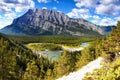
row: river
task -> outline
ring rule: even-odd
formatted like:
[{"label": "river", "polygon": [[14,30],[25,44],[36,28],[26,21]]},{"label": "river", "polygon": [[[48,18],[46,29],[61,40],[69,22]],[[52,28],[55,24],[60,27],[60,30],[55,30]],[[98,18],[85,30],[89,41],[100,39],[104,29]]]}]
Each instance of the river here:
[{"label": "river", "polygon": [[81,47],[73,48],[71,48],[62,46],[63,50],[66,50],[70,52],[80,51],[89,45],[89,43],[85,42],[87,43],[83,43],[79,46]]},{"label": "river", "polygon": [[73,52],[82,50],[83,49],[89,45],[89,43],[85,42],[87,43],[83,43],[79,46],[81,47],[73,48],[71,48],[62,46],[63,50],[57,51],[49,51],[47,50],[43,51],[39,51],[37,52],[38,54],[48,58],[48,59],[57,60],[60,55],[61,57],[61,53],[65,50],[70,51],[68,52]]}]

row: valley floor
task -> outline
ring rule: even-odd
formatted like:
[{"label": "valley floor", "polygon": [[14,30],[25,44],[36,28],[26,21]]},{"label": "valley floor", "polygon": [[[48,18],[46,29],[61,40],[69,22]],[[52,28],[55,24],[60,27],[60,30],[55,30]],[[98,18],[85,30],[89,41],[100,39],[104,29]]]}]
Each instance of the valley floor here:
[{"label": "valley floor", "polygon": [[101,62],[102,64],[103,59],[104,58],[100,57],[99,58],[93,61],[92,61],[88,64],[84,66],[79,70],[75,72],[73,72],[66,76],[64,76],[56,80],[82,80],[86,74],[86,73],[91,72],[93,72],[94,69],[97,69],[102,67]]}]

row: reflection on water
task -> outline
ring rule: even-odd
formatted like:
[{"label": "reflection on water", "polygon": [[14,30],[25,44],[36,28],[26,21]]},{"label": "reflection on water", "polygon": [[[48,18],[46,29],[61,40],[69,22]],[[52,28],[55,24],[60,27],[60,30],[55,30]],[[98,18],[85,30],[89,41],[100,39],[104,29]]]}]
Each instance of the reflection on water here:
[{"label": "reflection on water", "polygon": [[82,47],[86,47],[90,44],[88,43],[83,43],[79,46]]},{"label": "reflection on water", "polygon": [[[61,54],[63,52],[63,50],[68,50],[68,51],[71,51],[72,49],[73,51],[79,51],[82,50],[84,47],[87,47],[89,45],[89,43],[82,43],[79,48],[69,48],[69,49],[64,49],[60,51],[48,51],[48,50],[45,50],[45,51],[37,51],[38,54],[44,56],[44,57],[48,57],[48,59],[57,60],[59,56],[61,56]],[[74,49],[74,50],[73,50]]]},{"label": "reflection on water", "polygon": [[60,50],[62,51],[39,51],[37,52],[41,54],[45,57],[48,57],[48,59],[57,60],[60,55],[61,57],[61,53],[64,51]]}]

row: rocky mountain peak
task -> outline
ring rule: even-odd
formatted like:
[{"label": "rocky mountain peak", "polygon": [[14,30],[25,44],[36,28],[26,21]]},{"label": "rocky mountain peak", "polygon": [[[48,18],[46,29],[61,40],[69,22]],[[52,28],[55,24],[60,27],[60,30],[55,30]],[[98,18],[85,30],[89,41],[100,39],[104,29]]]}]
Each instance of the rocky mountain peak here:
[{"label": "rocky mountain peak", "polygon": [[64,13],[55,11],[56,10],[40,9],[29,9],[24,15],[18,18],[16,18],[10,26],[4,29],[3,27],[2,32],[7,29],[8,31],[10,27],[10,31],[14,33],[23,33],[27,35],[44,35],[42,34],[47,35],[45,34],[50,35],[72,35],[83,36],[88,35],[86,36],[92,35],[96,33],[96,35],[101,34],[103,34],[103,30],[99,27],[85,20],[80,18],[78,19],[70,18],[66,15]]}]

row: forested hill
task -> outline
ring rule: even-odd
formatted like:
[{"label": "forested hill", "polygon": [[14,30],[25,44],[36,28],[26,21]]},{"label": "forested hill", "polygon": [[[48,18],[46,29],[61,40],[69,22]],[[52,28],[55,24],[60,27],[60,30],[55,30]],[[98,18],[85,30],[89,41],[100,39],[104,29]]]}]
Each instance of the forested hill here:
[{"label": "forested hill", "polygon": [[84,80],[120,80],[120,20],[117,25],[117,28],[113,30],[111,34],[105,39],[102,41],[100,45],[98,45],[98,49],[100,53],[101,51],[102,56],[106,58],[105,64],[102,65],[104,66],[100,69],[96,70],[92,73],[88,74]]},{"label": "forested hill", "polygon": [[[19,44],[16,44],[12,42],[8,39],[5,37],[5,35],[0,34],[0,79],[3,80],[15,80],[20,79],[20,75],[21,71],[24,71],[26,67],[26,64],[29,60],[26,59],[31,59],[36,56],[33,56],[31,57],[32,54],[29,54],[32,52],[28,49],[26,49],[24,48],[23,50]],[[27,56],[28,55],[30,56]]]},{"label": "forested hill", "polygon": [[35,80],[40,79],[38,80],[43,80],[46,75],[47,70],[53,70],[53,62],[50,61],[46,58],[42,58],[44,57],[38,58],[35,54],[31,52],[32,51],[19,44],[15,43],[8,39],[9,38],[3,37],[6,35],[1,35],[0,33],[0,80]]},{"label": "forested hill", "polygon": [[118,56],[120,52],[120,20],[117,25],[117,28],[112,30],[112,31],[109,36],[107,36],[104,40],[103,38],[102,42],[98,45],[99,51],[100,52],[103,54],[109,54],[110,57],[109,57],[111,61],[117,57],[118,57]]},{"label": "forested hill", "polygon": [[[92,52],[91,54],[90,52],[90,51],[94,51],[95,48],[93,47],[95,45],[92,45],[92,46],[87,48],[81,52],[69,53],[71,52],[63,51],[62,55],[58,58],[58,60],[53,62],[53,61],[46,59],[48,58],[40,57],[40,58],[34,53],[30,52],[32,51],[26,48],[20,44],[18,44],[6,38],[1,35],[0,36],[0,69],[0,79],[3,80],[55,80],[55,79],[60,77],[64,75],[66,75],[75,70],[77,69],[75,68],[80,68],[85,65],[90,61],[93,60],[98,57],[97,55]],[[88,54],[89,52],[90,54]]]}]

